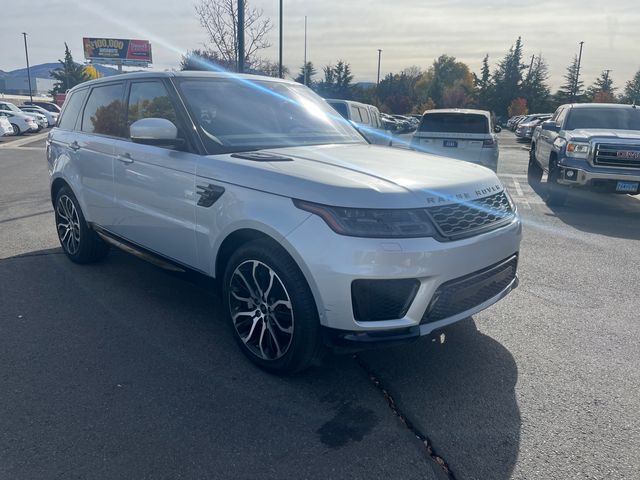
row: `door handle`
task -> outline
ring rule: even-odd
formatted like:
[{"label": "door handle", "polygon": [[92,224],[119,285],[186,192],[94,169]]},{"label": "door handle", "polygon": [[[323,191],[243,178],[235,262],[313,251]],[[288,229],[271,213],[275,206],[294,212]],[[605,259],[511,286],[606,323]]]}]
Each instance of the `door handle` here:
[{"label": "door handle", "polygon": [[130,154],[129,153],[125,153],[117,156],[117,160],[125,164],[130,164],[134,162],[134,160]]},{"label": "door handle", "polygon": [[74,151],[76,151],[80,149],[81,147],[78,143],[77,141],[73,141],[73,142],[69,144],[69,147]]}]

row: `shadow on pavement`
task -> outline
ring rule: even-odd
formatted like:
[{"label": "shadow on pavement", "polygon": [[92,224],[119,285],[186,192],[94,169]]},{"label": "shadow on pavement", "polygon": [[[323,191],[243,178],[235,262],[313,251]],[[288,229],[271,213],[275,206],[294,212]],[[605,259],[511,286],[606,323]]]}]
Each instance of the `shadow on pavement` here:
[{"label": "shadow on pavement", "polygon": [[[571,189],[565,205],[560,207],[556,206],[549,206],[555,216],[565,224],[584,232],[625,239],[640,240],[640,224],[637,220],[640,216],[640,200],[627,195],[600,193],[583,190]],[[544,199],[545,184],[543,183],[538,186],[531,185],[534,191]]]},{"label": "shadow on pavement", "polygon": [[424,436],[429,438],[437,455],[441,456],[448,464],[456,478],[505,480],[510,478],[518,456],[521,424],[520,412],[515,397],[515,390],[518,374],[514,359],[508,350],[496,341],[478,331],[471,318],[447,328],[447,341],[441,346],[422,340],[406,347],[362,354],[362,358],[390,391],[400,409]]},{"label": "shadow on pavement", "polygon": [[204,283],[170,275],[131,256],[113,251],[103,263],[83,266],[72,264],[58,248],[0,260],[0,366],[0,478],[364,478],[435,479],[432,466],[421,444],[402,426],[352,357],[332,357],[322,366],[295,377],[281,378],[264,373],[246,361],[234,341],[229,326],[222,321],[219,303]]}]

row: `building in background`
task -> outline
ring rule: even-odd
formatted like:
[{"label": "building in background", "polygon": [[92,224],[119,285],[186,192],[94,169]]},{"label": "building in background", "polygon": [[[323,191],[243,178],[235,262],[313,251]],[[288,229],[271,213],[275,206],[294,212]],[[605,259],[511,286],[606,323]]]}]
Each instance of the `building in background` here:
[{"label": "building in background", "polygon": [[[0,93],[15,95],[29,95],[29,83],[27,75],[23,76],[6,76],[0,79]],[[38,96],[47,96],[49,91],[53,88],[55,81],[50,78],[45,78],[31,77],[32,94]]]}]

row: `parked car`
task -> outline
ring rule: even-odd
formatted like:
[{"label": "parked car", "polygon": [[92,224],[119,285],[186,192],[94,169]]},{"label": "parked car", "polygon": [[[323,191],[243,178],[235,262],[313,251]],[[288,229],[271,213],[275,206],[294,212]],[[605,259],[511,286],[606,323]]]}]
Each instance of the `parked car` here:
[{"label": "parked car", "polygon": [[515,131],[516,137],[520,140],[530,141],[532,137],[534,131],[537,126],[541,123],[551,118],[552,114],[537,114],[528,116],[519,123]]},{"label": "parked car", "polygon": [[12,126],[7,117],[3,116],[0,116],[0,137],[3,136],[13,135],[14,130]]},{"label": "parked car", "polygon": [[409,118],[401,115],[391,115],[392,118],[398,123],[400,128],[398,133],[409,133],[413,131],[417,128],[417,124],[414,124],[414,120]]},{"label": "parked car", "polygon": [[516,123],[524,117],[523,115],[519,115],[515,116],[512,116],[507,122],[507,128],[511,130],[515,130],[515,127]]},{"label": "parked car", "polygon": [[528,172],[529,182],[534,186],[539,186],[544,172],[548,173],[547,185],[544,191],[545,199],[548,205],[564,205],[570,188],[580,188],[611,193],[634,194],[640,193],[640,110],[634,105],[610,104],[567,104],[559,107],[551,119],[542,123],[539,132],[532,141]]},{"label": "parked car", "polygon": [[59,106],[56,104],[52,102],[36,101],[26,101],[25,100],[24,105],[31,105],[38,106],[52,113],[55,113],[60,114],[61,110]]},{"label": "parked car", "polygon": [[42,114],[37,112],[25,112],[21,110],[21,112],[33,117],[36,122],[37,126],[37,132],[41,131],[43,129],[48,127],[48,121],[46,117]]},{"label": "parked car", "polygon": [[491,122],[491,116],[488,111],[465,109],[436,109],[425,112],[418,128],[412,139],[412,149],[423,152],[479,164],[497,171],[499,154],[497,137],[495,133],[497,129]]},{"label": "parked car", "polygon": [[41,107],[34,105],[22,105],[18,107],[21,111],[29,113],[34,112],[42,115],[46,118],[47,122],[47,126],[52,127],[56,124],[59,114],[55,112],[51,112]]},{"label": "parked car", "polygon": [[13,135],[21,135],[28,132],[37,132],[39,128],[34,117],[26,114],[22,112],[18,113],[8,110],[0,110],[0,116],[6,117],[12,126],[13,131]]},{"label": "parked car", "polygon": [[69,91],[58,126],[49,131],[46,153],[57,232],[64,251],[72,262],[87,263],[103,259],[111,244],[171,269],[194,270],[218,280],[224,314],[243,353],[255,364],[274,372],[298,371],[309,365],[325,345],[353,350],[408,341],[468,317],[501,299],[518,284],[516,273],[522,228],[515,206],[497,176],[489,170],[463,162],[369,144],[320,97],[303,85],[283,79],[199,72],[151,72],[118,75],[82,83]]},{"label": "parked car", "polygon": [[349,100],[331,99],[325,100],[344,118],[354,124],[362,134],[372,143],[380,145],[391,145],[391,134],[386,129],[382,121],[379,110],[375,106]]}]

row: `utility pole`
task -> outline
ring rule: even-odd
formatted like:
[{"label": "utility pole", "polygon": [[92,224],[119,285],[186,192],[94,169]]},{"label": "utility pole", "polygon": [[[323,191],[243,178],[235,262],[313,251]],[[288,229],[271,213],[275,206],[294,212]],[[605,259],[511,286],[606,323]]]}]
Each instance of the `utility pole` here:
[{"label": "utility pole", "polygon": [[577,68],[575,81],[571,92],[570,103],[574,103],[573,102],[577,93],[577,88],[579,80],[579,75],[580,71],[581,61],[582,54],[584,41],[579,42],[580,46]]},{"label": "utility pole", "polygon": [[306,86],[308,82],[307,55],[307,16],[305,16],[304,19],[304,69],[303,84]]},{"label": "utility pole", "polygon": [[238,0],[237,5],[238,10],[237,14],[238,22],[237,31],[238,39],[237,37],[238,51],[238,73],[244,73],[245,53],[245,41],[244,34],[245,22],[245,18],[244,0]]},{"label": "utility pole", "polygon": [[279,5],[279,78],[283,78],[283,0],[280,0]]},{"label": "utility pole", "polygon": [[527,76],[527,80],[531,79],[530,78],[533,65],[535,57],[535,55],[532,55],[530,65]]},{"label": "utility pole", "polygon": [[27,38],[27,34],[26,32],[22,32],[24,39],[25,52],[27,69],[29,87],[29,91],[30,101],[33,102],[32,89],[30,73],[30,69],[28,53],[27,41],[26,36]]},{"label": "utility pole", "polygon": [[377,86],[379,86],[380,78],[380,70],[381,58],[381,54],[382,50],[380,49],[378,49],[378,59],[377,78]]}]

